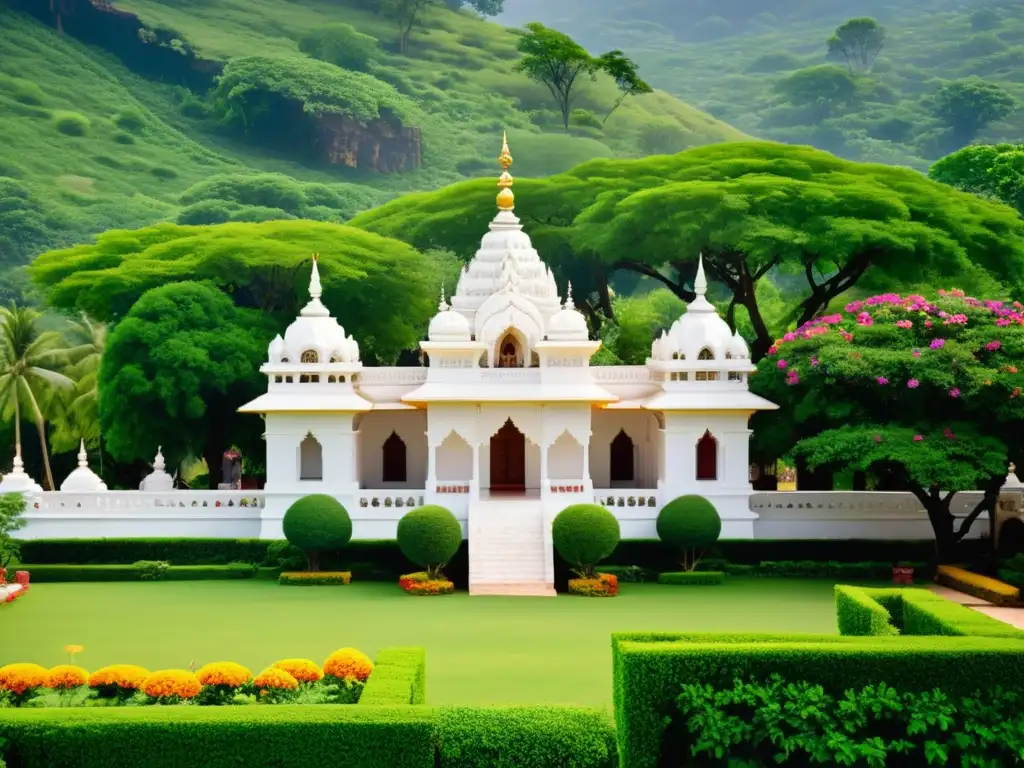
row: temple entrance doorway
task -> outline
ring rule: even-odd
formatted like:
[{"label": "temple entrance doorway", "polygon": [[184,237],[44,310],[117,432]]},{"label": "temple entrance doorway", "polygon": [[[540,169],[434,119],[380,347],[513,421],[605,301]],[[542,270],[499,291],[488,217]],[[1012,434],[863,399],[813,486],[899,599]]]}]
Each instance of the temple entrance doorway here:
[{"label": "temple entrance doorway", "polygon": [[513,423],[510,418],[490,440],[490,487],[492,491],[517,492],[525,492],[526,479],[525,437]]}]

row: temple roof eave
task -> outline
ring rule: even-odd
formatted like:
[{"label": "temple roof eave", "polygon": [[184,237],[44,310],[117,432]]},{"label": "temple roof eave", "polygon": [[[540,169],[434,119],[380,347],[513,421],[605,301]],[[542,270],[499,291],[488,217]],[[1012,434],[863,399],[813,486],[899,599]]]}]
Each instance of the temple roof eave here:
[{"label": "temple roof eave", "polygon": [[371,411],[374,407],[372,403],[354,392],[334,393],[311,393],[307,391],[265,393],[237,409],[241,413],[284,413],[335,412],[342,413]]},{"label": "temple roof eave", "polygon": [[510,403],[587,403],[602,405],[618,401],[619,397],[596,385],[562,384],[552,384],[530,385],[527,389],[521,384],[487,384],[482,387],[480,382],[461,384],[429,382],[401,397],[402,402],[417,405],[428,405],[432,403],[487,403],[491,402]]}]

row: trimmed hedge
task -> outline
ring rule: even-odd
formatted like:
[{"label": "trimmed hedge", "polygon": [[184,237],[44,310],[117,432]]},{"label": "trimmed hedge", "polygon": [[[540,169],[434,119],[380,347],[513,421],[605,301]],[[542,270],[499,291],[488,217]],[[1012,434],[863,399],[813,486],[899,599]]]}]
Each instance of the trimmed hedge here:
[{"label": "trimmed hedge", "polygon": [[508,708],[446,708],[438,711],[437,730],[438,768],[604,768],[615,768],[618,764],[614,726],[608,714],[602,711],[581,709],[533,707],[512,707]]},{"label": "trimmed hedge", "polygon": [[999,605],[1016,606],[1020,605],[1020,589],[1006,583],[956,567],[944,565],[938,567],[936,576],[939,583]]},{"label": "trimmed hedge", "polygon": [[166,561],[174,565],[212,565],[245,562],[273,565],[265,562],[269,541],[255,539],[198,539],[139,538],[135,539],[50,539],[20,541],[21,560],[42,565],[65,564],[128,565],[141,560]]},{"label": "trimmed hedge", "polygon": [[883,635],[900,633],[913,636],[943,636],[996,637],[1024,639],[1024,632],[1010,625],[923,589],[874,589],[837,585],[834,590],[839,632],[847,636]]},{"label": "trimmed hedge", "polygon": [[295,586],[333,586],[350,584],[352,576],[350,572],[333,572],[322,571],[318,572],[284,572],[279,575],[279,584]]},{"label": "trimmed hedge", "polygon": [[719,585],[723,583],[725,579],[725,574],[719,571],[694,571],[692,572],[671,572],[661,573],[658,578],[658,583],[669,585]]},{"label": "trimmed hedge", "polygon": [[1020,664],[1024,647],[1019,641],[1003,638],[975,637],[845,637],[833,635],[755,635],[696,633],[630,633],[613,635],[613,696],[622,768],[657,768],[659,761],[661,739],[668,714],[683,685],[695,681],[718,688],[731,688],[736,678],[766,680],[776,673],[786,680],[803,680],[821,685],[829,693],[840,696],[845,690],[883,682],[903,691],[924,691],[939,687],[948,695],[968,695],[998,686],[1024,694],[1024,665]]},{"label": "trimmed hedge", "polygon": [[617,763],[613,727],[606,712],[549,707],[487,708],[453,708],[322,705],[318,706],[280,705],[276,706],[203,707],[175,706],[154,707],[10,709],[0,721],[0,739],[8,740],[7,760],[11,768],[171,768],[200,764],[205,768],[236,768],[241,765],[273,765],[277,768],[305,768],[324,765],[333,768],[552,768],[614,768]]},{"label": "trimmed hedge", "polygon": [[[143,569],[133,565],[21,565],[19,569],[29,571],[32,583],[140,581]],[[247,563],[234,563],[227,565],[172,566],[163,572],[159,580],[168,581],[227,580],[234,579],[267,578],[276,578],[276,569],[257,568]]]},{"label": "trimmed hedge", "polygon": [[11,768],[172,768],[201,764],[205,768],[236,768],[240,765],[274,765],[278,768],[301,768],[324,765],[328,755],[332,768],[432,768],[435,759],[434,717],[429,709],[404,707],[314,706],[280,705],[276,706],[218,707],[168,706],[164,707],[8,709],[0,723],[0,738],[9,741],[7,759]]},{"label": "trimmed hedge", "polygon": [[426,670],[425,649],[421,647],[409,647],[405,648],[386,648],[379,652],[374,663],[374,668],[360,697],[359,705],[421,705],[426,703]]}]

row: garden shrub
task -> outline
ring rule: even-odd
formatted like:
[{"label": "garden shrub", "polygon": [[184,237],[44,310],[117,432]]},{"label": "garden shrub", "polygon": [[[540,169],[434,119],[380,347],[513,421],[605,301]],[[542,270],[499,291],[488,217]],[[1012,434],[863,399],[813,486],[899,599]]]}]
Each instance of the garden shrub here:
[{"label": "garden shrub", "polygon": [[104,582],[150,580],[186,581],[236,579],[252,578],[257,575],[257,568],[249,563],[233,563],[226,565],[170,566],[165,568],[166,563],[144,562],[140,564],[124,565],[24,565],[22,569],[30,571],[33,583],[79,582]]},{"label": "garden shrub", "polygon": [[91,124],[88,118],[76,112],[70,111],[55,111],[53,115],[54,124],[59,132],[68,136],[77,137],[85,136],[89,131]]},{"label": "garden shrub", "polygon": [[593,578],[580,578],[570,580],[568,584],[569,593],[582,596],[593,597],[609,597],[618,595],[618,578],[613,574],[599,573]]},{"label": "garden shrub", "polygon": [[335,498],[326,494],[312,494],[296,500],[286,512],[282,521],[283,531],[287,540],[306,554],[310,571],[319,571],[319,553],[341,549],[352,539],[352,522],[343,505]]},{"label": "garden shrub", "polygon": [[113,699],[122,704],[141,690],[143,684],[150,674],[147,669],[134,665],[120,664],[107,666],[95,671],[89,676],[87,684],[97,692],[97,697],[101,699]]},{"label": "garden shrub", "polygon": [[425,650],[419,646],[406,648],[387,648],[380,651],[375,660],[373,670],[368,679],[359,701],[359,705],[418,705],[426,703],[425,683],[426,679],[426,665]]},{"label": "garden shrub", "polygon": [[129,565],[141,560],[160,560],[170,562],[173,566],[190,565],[213,565],[241,562],[261,563],[266,560],[269,546],[286,546],[284,541],[277,542],[255,539],[133,538],[129,539],[100,538],[96,539],[41,539],[20,542],[23,562],[41,565],[67,564],[72,565]]},{"label": "garden shrub", "polygon": [[375,37],[361,33],[348,24],[339,23],[326,25],[308,32],[301,37],[298,44],[299,50],[316,59],[330,63],[345,69],[363,72],[367,71],[371,62],[380,52],[378,41]]},{"label": "garden shrub", "polygon": [[725,579],[725,573],[718,571],[685,571],[683,572],[669,572],[661,573],[658,577],[658,583],[670,585],[719,585],[723,583]]},{"label": "garden shrub", "polygon": [[199,694],[202,686],[195,674],[187,670],[170,669],[153,672],[143,683],[141,690],[148,697],[156,702],[167,704],[174,704],[196,698]]},{"label": "garden shrub", "polygon": [[[1020,694],[996,689],[976,696],[948,696],[941,690],[906,692],[882,684],[853,687],[840,696],[822,692],[815,683],[772,677],[766,681],[735,681],[733,685],[719,688],[689,682],[681,687],[660,757],[667,766],[716,761],[725,753],[730,761],[747,765],[869,764],[876,765],[1008,765],[1016,762],[1024,735],[1024,722],[1019,718]],[[799,718],[787,714],[799,711]]]},{"label": "garden shrub", "polygon": [[677,552],[681,553],[683,570],[694,571],[703,554],[703,550],[715,543],[721,534],[722,525],[720,516],[713,504],[704,497],[697,495],[683,495],[666,504],[659,513],[656,524],[657,533],[661,541]]},{"label": "garden shrub", "polygon": [[271,667],[288,672],[298,683],[316,683],[324,677],[321,667],[308,659],[285,659],[274,663]]},{"label": "garden shrub", "polygon": [[618,764],[614,727],[608,714],[599,710],[537,707],[478,708],[454,707],[438,710],[436,724],[437,768],[491,768],[496,765],[505,768],[615,768]]},{"label": "garden shrub", "polygon": [[1024,694],[1024,667],[1020,666],[1022,643],[1006,638],[972,637],[845,637],[834,635],[667,633],[625,633],[613,635],[613,693],[622,768],[655,768],[659,763],[659,748],[665,724],[665,713],[670,710],[683,685],[697,681],[717,689],[730,689],[736,679],[768,680],[774,673],[786,680],[805,681],[822,686],[829,695],[840,695],[846,690],[884,683],[905,692],[923,692],[939,687],[949,696],[969,696],[980,690],[1002,688]]},{"label": "garden shrub", "polygon": [[938,582],[996,604],[1014,606],[1020,604],[1020,589],[997,580],[974,573],[958,567],[944,565],[938,567],[936,576]]},{"label": "garden shrub", "polygon": [[594,567],[613,552],[620,539],[620,527],[617,518],[603,506],[592,504],[576,504],[563,509],[553,520],[552,541],[557,552],[582,579],[594,579]]},{"label": "garden shrub", "polygon": [[134,567],[138,572],[138,578],[145,581],[156,580],[161,580],[165,575],[170,567],[169,563],[162,561],[139,561],[134,563]]},{"label": "garden shrub", "polygon": [[899,634],[899,628],[893,625],[889,611],[869,595],[865,589],[841,585],[834,587],[834,594],[838,628],[841,635],[848,636],[882,636]]},{"label": "garden shrub", "polygon": [[364,684],[370,676],[374,667],[373,663],[368,656],[354,648],[343,648],[334,652],[326,659],[322,668],[325,678],[333,678],[339,681],[347,681],[354,680]]},{"label": "garden shrub", "polygon": [[279,577],[279,584],[283,585],[306,586],[347,585],[351,583],[351,572],[282,572]]},{"label": "garden shrub", "polygon": [[462,544],[463,536],[461,525],[450,511],[440,506],[428,505],[413,510],[405,514],[399,521],[397,528],[397,540],[404,555],[415,564],[425,567],[431,580],[438,580],[442,578],[441,570],[456,553]]},{"label": "garden shrub", "polygon": [[175,768],[200,764],[205,768],[236,768],[240,765],[320,766],[329,758],[332,768],[434,768],[434,712],[425,708],[399,707],[320,707],[282,705],[278,706],[198,707],[152,707],[8,710],[0,721],[0,737],[9,741],[8,759],[19,768]]},{"label": "garden shrub", "polygon": [[142,131],[146,124],[146,119],[142,112],[133,108],[125,108],[114,115],[113,120],[114,124],[120,129],[129,133],[136,134]]}]

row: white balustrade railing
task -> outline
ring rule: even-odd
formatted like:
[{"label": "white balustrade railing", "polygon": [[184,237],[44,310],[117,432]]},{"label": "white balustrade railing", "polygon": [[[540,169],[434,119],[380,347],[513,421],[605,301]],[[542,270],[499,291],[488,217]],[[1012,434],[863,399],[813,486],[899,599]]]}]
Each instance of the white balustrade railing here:
[{"label": "white balustrade railing", "polygon": [[424,493],[422,489],[396,489],[392,490],[360,490],[358,496],[358,505],[360,509],[394,508],[398,509],[405,508],[415,508],[424,504]]},{"label": "white balustrade railing", "polygon": [[143,513],[171,508],[204,508],[213,509],[220,508],[259,509],[264,505],[263,491],[249,490],[213,491],[174,490],[165,492],[127,491],[73,492],[47,491],[29,496],[29,507],[42,513],[59,511],[63,513],[72,510],[106,510],[110,511],[127,510]]},{"label": "white balustrade railing", "polygon": [[653,381],[651,370],[645,366],[596,366],[591,368],[594,380],[601,383],[644,383]]},{"label": "white balustrade railing", "polygon": [[428,368],[424,367],[397,367],[395,368],[364,368],[359,372],[357,380],[359,384],[370,386],[398,386],[422,384],[426,381]]},{"label": "white balustrade railing", "polygon": [[653,509],[655,514],[660,508],[658,491],[654,489],[595,489],[594,494],[597,503],[610,509],[625,508],[636,508],[641,507]]},{"label": "white balustrade railing", "polygon": [[471,480],[437,480],[434,484],[435,493],[442,496],[463,495],[469,495],[471,488]]},{"label": "white balustrade railing", "polygon": [[501,382],[530,384],[539,384],[541,381],[541,372],[539,368],[497,368],[493,369],[481,369],[480,373],[482,382]]}]

